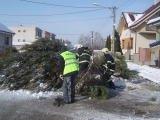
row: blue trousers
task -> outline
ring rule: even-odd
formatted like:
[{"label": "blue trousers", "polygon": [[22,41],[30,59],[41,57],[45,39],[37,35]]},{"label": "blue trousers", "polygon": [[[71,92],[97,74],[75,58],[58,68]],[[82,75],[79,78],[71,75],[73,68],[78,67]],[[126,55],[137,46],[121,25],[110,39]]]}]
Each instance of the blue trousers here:
[{"label": "blue trousers", "polygon": [[63,93],[63,97],[66,102],[69,102],[68,91],[68,85],[70,81],[71,83],[71,101],[74,101],[75,95],[75,84],[77,76],[78,75],[71,75],[73,76],[65,77],[64,76],[63,87],[62,85]]}]

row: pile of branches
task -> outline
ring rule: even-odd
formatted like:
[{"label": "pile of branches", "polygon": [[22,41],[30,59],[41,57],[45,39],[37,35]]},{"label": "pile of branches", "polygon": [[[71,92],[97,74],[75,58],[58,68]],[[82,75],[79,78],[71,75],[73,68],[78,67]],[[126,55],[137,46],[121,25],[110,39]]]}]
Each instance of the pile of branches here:
[{"label": "pile of branches", "polygon": [[57,89],[61,87],[63,81],[59,78],[58,62],[58,58],[59,54],[58,53],[62,45],[56,42],[48,40],[49,39],[41,39],[36,41],[30,45],[26,45],[22,48],[21,48],[20,52],[14,48],[5,50],[0,52],[0,63],[1,75],[3,75],[0,79],[0,87],[3,89],[16,90],[21,89],[25,89],[37,92],[42,91],[49,91],[53,89]]},{"label": "pile of branches", "polygon": [[[95,58],[93,62],[90,63],[88,69],[87,68],[84,72],[80,73],[78,79],[76,87],[77,87],[77,93],[81,94],[82,95],[88,95],[94,98],[103,99],[108,99],[108,86],[106,82],[107,80],[104,73],[103,66],[100,65],[103,65],[105,62],[105,57],[102,55],[97,58]],[[127,69],[127,65],[125,61],[125,57],[121,55],[117,55],[116,54],[115,59],[116,57],[115,62],[116,70],[115,68],[116,74],[115,72],[114,76],[124,78],[129,78],[129,70]]]},{"label": "pile of branches", "polygon": [[104,83],[105,83],[103,77],[103,73],[102,69],[99,65],[94,62],[95,63],[90,63],[88,69],[87,69],[84,71],[80,73],[79,73],[77,82],[76,87],[77,93],[81,95],[87,95],[93,98],[106,100],[107,98],[108,100],[108,90]]}]

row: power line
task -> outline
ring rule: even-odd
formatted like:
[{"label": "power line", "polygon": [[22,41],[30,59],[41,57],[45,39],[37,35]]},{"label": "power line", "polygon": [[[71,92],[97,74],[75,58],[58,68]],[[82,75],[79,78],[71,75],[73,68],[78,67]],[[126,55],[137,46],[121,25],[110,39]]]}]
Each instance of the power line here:
[{"label": "power line", "polygon": [[[116,2],[117,4],[116,0],[112,3],[111,7],[112,6],[115,5]],[[121,0],[117,0],[119,1]]]},{"label": "power line", "polygon": [[[60,33],[54,33],[57,35],[81,35],[85,33],[77,34],[72,34]],[[101,33],[103,34],[111,32],[112,31],[107,31],[109,32]],[[86,35],[88,34],[87,32]]]},{"label": "power line", "polygon": [[72,34],[60,33],[54,33],[57,35],[82,35],[80,34]]},{"label": "power line", "polygon": [[120,8],[126,4],[128,4],[126,3],[130,1],[128,0],[125,2],[120,6],[119,5]]},{"label": "power line", "polygon": [[[100,26],[98,25],[100,25],[102,20],[98,22],[96,26],[95,24],[95,28],[94,26],[93,30],[96,29],[98,29],[96,28]],[[105,14],[103,16],[107,13],[105,11]]]},{"label": "power line", "polygon": [[88,12],[101,10],[105,8],[101,8],[101,9],[92,10],[86,11],[76,12],[72,13],[68,13],[58,14],[44,15],[18,15],[4,14],[0,14],[0,15],[9,16],[48,16],[61,15],[73,14],[82,13]]},{"label": "power line", "polygon": [[0,21],[2,22],[15,23],[28,24],[37,24],[35,23],[41,24],[45,23],[49,24],[52,23],[65,22],[73,22],[86,21],[96,20],[101,19],[107,19],[105,18],[97,18],[93,19],[89,19],[81,20],[77,20],[63,21],[53,21],[39,22],[32,22],[28,23],[30,22],[26,23],[18,22],[4,21]]},{"label": "power line", "polygon": [[[98,30],[98,31],[102,31],[102,29],[104,29],[108,23],[109,23],[111,19],[108,18],[101,26]],[[123,3],[124,4],[117,8],[123,7],[122,6],[128,2],[130,0],[126,1]],[[119,3],[119,6],[122,2],[121,0]],[[117,4],[118,0],[117,3],[116,0],[113,2],[114,5],[115,1]],[[105,8],[107,8],[106,6]],[[103,8],[104,8],[104,7],[103,6]],[[110,16],[111,16],[111,15],[110,14]]]},{"label": "power line", "polygon": [[[95,27],[94,28],[94,29],[97,28],[98,24],[99,26],[100,20]],[[100,27],[100,30],[103,26],[104,27],[104,25],[106,22],[106,21],[105,19],[105,23],[102,25],[101,24],[102,27]],[[111,3],[114,5],[114,3],[117,1],[115,0]],[[107,21],[109,19],[108,17]],[[104,16],[106,13],[105,11],[105,13]],[[98,31],[99,31],[99,30],[98,29]]]},{"label": "power line", "polygon": [[[135,0],[131,1],[128,5],[124,7],[121,11],[125,9],[132,4]],[[117,12],[120,13],[120,11]]]},{"label": "power line", "polygon": [[58,5],[47,3],[36,2],[32,1],[24,0],[20,0],[20,1],[33,3],[37,4],[48,5],[60,7],[65,7],[78,8],[97,8],[95,7],[80,7],[70,6]]},{"label": "power line", "polygon": [[107,32],[102,33],[100,34],[104,34],[112,32],[113,31],[109,31]]},{"label": "power line", "polygon": [[106,24],[107,23],[111,20],[108,18],[102,25],[98,31],[101,31],[103,28],[104,30],[104,28]]}]

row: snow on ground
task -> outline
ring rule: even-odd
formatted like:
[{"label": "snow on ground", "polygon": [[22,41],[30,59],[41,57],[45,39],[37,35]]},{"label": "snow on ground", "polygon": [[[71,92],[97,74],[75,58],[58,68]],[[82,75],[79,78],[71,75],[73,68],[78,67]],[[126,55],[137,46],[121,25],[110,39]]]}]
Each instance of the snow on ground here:
[{"label": "snow on ground", "polygon": [[22,100],[35,98],[38,99],[42,99],[44,98],[53,96],[53,97],[55,96],[62,95],[62,92],[46,92],[32,93],[30,91],[22,90],[13,91],[5,90],[0,90],[0,96],[4,96],[2,97],[0,97],[1,101],[2,99],[5,100]]}]

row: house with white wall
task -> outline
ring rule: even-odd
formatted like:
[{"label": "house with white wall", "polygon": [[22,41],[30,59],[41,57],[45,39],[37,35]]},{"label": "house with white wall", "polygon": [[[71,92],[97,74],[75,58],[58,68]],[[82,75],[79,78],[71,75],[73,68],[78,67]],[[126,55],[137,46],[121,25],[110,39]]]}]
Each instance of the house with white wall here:
[{"label": "house with white wall", "polygon": [[148,25],[147,24],[148,21],[157,17],[160,16],[160,2],[159,2],[156,0],[154,4],[155,5],[153,5],[142,13],[126,12],[122,12],[117,30],[121,36],[120,37],[120,38],[122,49],[123,54],[128,53],[131,55],[136,54],[134,53],[139,53],[139,48],[149,48],[149,44],[155,42],[156,38],[156,33],[154,29]]},{"label": "house with white wall", "polygon": [[0,51],[5,49],[8,48],[12,47],[13,34],[14,36],[15,34],[15,33],[9,29],[4,25],[0,23]]},{"label": "house with white wall", "polygon": [[42,38],[42,30],[40,28],[36,27],[26,26],[21,25],[19,26],[10,26],[6,27],[8,28],[15,32],[16,33],[14,37],[13,38],[13,42],[33,42],[37,40]]},{"label": "house with white wall", "polygon": [[27,44],[31,44],[33,42],[39,39],[44,38],[51,40],[55,40],[55,37],[56,35],[45,30],[43,30],[37,27],[27,26],[19,25],[21,26],[10,26],[6,27],[8,28],[15,32],[16,33],[14,37],[13,38],[13,45],[18,49],[20,49],[23,45]]}]

